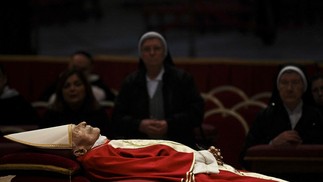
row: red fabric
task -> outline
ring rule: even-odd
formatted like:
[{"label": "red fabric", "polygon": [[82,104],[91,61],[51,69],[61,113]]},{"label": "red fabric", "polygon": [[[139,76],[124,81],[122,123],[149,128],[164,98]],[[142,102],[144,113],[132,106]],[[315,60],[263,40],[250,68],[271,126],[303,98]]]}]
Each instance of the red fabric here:
[{"label": "red fabric", "polygon": [[143,179],[174,182],[179,181],[183,178],[185,178],[186,173],[190,171],[193,160],[193,153],[186,153],[178,152],[171,148],[165,145],[157,145],[136,149],[116,149],[107,143],[92,150],[85,155],[79,158],[88,175],[98,181],[114,181],[132,179]]},{"label": "red fabric", "polygon": [[[41,170],[53,172],[58,172],[50,166],[54,166],[66,169],[70,171],[72,175],[73,174],[80,169],[80,166],[77,161],[75,161],[71,159],[56,155],[43,153],[25,152],[20,152],[18,153],[8,154],[2,157],[1,156],[0,164],[13,164],[11,165],[19,164],[23,164],[27,167],[26,168],[22,170],[33,170],[32,166],[35,165],[42,165],[44,166],[40,169],[38,168],[36,169]],[[20,171],[20,168],[16,169]]]},{"label": "red fabric", "polygon": [[14,142],[6,138],[2,137],[1,136],[0,142],[1,140],[0,145],[0,157],[4,156],[5,155],[26,150],[30,148],[26,145],[21,144],[16,142]]},{"label": "red fabric", "polygon": [[[190,170],[193,160],[193,153],[184,153],[176,151],[170,147],[163,145],[155,145],[137,149],[116,149],[107,143],[92,150],[85,155],[78,158],[82,163],[85,170],[90,177],[92,179],[96,181],[127,181],[131,180],[148,181],[157,181],[178,182],[185,178],[186,173]],[[220,182],[226,182],[230,181],[237,182],[272,182],[272,180],[268,180],[238,175],[234,173],[220,170],[220,174],[199,174],[195,175],[196,182],[211,182],[215,181]]]}]

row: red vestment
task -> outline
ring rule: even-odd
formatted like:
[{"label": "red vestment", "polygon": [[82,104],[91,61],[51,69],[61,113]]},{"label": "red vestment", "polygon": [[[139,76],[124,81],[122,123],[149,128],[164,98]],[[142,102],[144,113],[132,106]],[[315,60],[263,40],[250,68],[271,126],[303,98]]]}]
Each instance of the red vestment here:
[{"label": "red vestment", "polygon": [[220,169],[220,173],[216,174],[200,174],[192,175],[194,163],[194,153],[190,152],[179,152],[170,146],[159,144],[135,148],[116,148],[110,145],[108,141],[105,144],[98,146],[89,151],[84,155],[79,157],[78,159],[82,164],[88,176],[94,181],[105,181],[103,182],[111,181],[132,180],[141,179],[154,181],[173,182],[189,181],[194,182],[226,182],[230,181],[239,182],[273,182],[273,180],[266,179],[262,179],[255,177],[250,177],[225,170]]},{"label": "red vestment", "polygon": [[115,148],[108,144],[110,143],[106,143],[102,145],[94,148],[85,155],[78,158],[81,162],[87,174],[96,181],[115,181],[129,179],[144,179],[160,181],[178,182],[188,174],[192,169],[194,158],[194,154],[192,153],[179,152],[168,146],[164,145],[155,145],[141,148],[131,149]]}]

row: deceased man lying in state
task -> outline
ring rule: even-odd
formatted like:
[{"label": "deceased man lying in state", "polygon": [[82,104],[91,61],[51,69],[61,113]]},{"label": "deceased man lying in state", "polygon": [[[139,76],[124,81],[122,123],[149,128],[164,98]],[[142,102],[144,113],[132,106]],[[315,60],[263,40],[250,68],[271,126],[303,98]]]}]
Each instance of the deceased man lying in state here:
[{"label": "deceased man lying in state", "polygon": [[284,180],[256,173],[236,170],[231,166],[223,163],[220,150],[212,146],[207,150],[195,150],[182,144],[176,142],[165,140],[110,140],[106,137],[100,134],[100,128],[89,126],[86,122],[82,122],[77,125],[71,124],[54,127],[23,132],[7,135],[5,137],[11,140],[36,147],[52,149],[71,149],[76,158],[82,165],[88,178],[94,181],[118,181],[134,179],[149,181],[190,182],[227,181],[252,182],[283,182]]}]

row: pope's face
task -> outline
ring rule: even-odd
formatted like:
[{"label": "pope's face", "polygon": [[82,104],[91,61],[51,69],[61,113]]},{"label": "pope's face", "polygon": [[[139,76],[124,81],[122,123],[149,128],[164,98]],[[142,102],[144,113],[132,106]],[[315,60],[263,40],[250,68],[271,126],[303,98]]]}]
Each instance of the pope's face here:
[{"label": "pope's face", "polygon": [[73,143],[77,146],[84,146],[88,149],[90,149],[99,137],[100,135],[100,129],[96,127],[92,127],[91,125],[87,125],[87,123],[86,122],[82,122],[77,125],[73,125],[72,133],[72,137]]}]

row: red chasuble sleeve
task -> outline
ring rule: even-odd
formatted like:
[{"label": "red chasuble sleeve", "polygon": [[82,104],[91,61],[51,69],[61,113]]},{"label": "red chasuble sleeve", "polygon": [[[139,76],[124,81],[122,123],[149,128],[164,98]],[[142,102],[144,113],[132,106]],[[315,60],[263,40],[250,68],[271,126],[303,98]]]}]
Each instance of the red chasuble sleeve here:
[{"label": "red chasuble sleeve", "polygon": [[189,179],[194,163],[194,153],[179,152],[168,146],[164,145],[154,145],[140,148],[132,149],[115,148],[108,144],[110,143],[106,143],[102,145],[94,148],[83,156],[79,157],[78,159],[82,164],[88,176],[96,181],[113,181],[131,179],[141,179],[173,182]]}]

